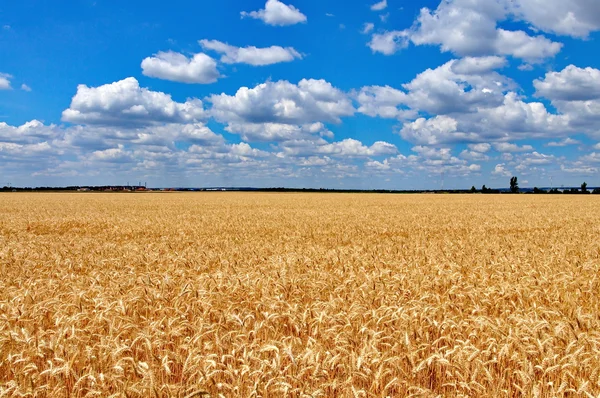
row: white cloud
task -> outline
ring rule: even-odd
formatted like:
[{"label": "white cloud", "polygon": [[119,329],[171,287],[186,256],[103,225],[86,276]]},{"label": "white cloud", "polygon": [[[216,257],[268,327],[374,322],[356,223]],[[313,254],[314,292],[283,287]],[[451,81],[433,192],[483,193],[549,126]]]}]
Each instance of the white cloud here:
[{"label": "white cloud", "polygon": [[200,43],[205,50],[212,50],[222,54],[220,61],[227,64],[243,63],[255,66],[261,66],[292,61],[296,59],[302,59],[302,55],[292,47],[288,47],[284,48],[279,46],[274,46],[263,48],[258,48],[253,46],[245,47],[237,47],[215,40],[200,40]]},{"label": "white cloud", "polygon": [[383,156],[396,154],[398,151],[395,145],[381,141],[376,142],[370,146],[365,145],[360,141],[348,138],[341,141],[330,143],[323,140],[303,140],[284,142],[279,146],[283,152],[279,153],[288,156],[297,156],[304,157],[318,155],[324,155],[336,157],[354,158],[357,157]]},{"label": "white cloud", "polygon": [[599,150],[600,150],[600,143],[598,143],[594,145],[593,148]]},{"label": "white cloud", "polygon": [[374,11],[379,11],[383,10],[388,7],[387,0],[382,0],[374,4],[369,8]]},{"label": "white cloud", "polygon": [[94,151],[86,158],[88,161],[95,162],[124,163],[129,163],[134,161],[131,153],[125,150],[123,146],[121,145],[116,148],[112,148],[103,150]]},{"label": "white cloud", "polygon": [[306,140],[323,136],[331,138],[334,135],[324,127],[323,123],[318,122],[314,123],[301,125],[296,125],[276,123],[230,123],[225,129],[226,131],[240,135],[243,140],[250,142],[279,142],[293,140]]},{"label": "white cloud", "polygon": [[490,158],[486,155],[483,153],[476,151],[463,150],[460,154],[459,157],[465,159],[473,161],[488,161]]},{"label": "white cloud", "polygon": [[13,76],[9,74],[4,73],[0,73],[0,90],[9,90],[11,89],[11,85],[10,80]]},{"label": "white cloud", "polygon": [[553,101],[582,101],[600,99],[600,70],[590,67],[584,68],[580,68],[573,65],[569,65],[560,72],[548,72],[543,80],[535,80],[534,85],[537,94]]},{"label": "white cloud", "polygon": [[355,96],[359,104],[358,111],[362,113],[373,117],[378,116],[385,118],[399,118],[405,115],[404,110],[397,108],[407,102],[407,94],[400,90],[387,86],[368,86],[361,89]]},{"label": "white cloud", "polygon": [[217,69],[217,62],[209,56],[203,53],[195,54],[191,59],[180,53],[170,51],[168,52],[159,52],[155,56],[146,58],[142,61],[141,65],[144,75],[151,77],[178,82],[193,84],[191,83],[207,84],[216,82],[220,75]]},{"label": "white cloud", "polygon": [[581,156],[581,161],[583,161],[593,163],[600,163],[600,153],[593,152],[589,154],[582,157]]},{"label": "white cloud", "polygon": [[551,142],[547,143],[548,148],[549,147],[564,147],[570,145],[575,145],[580,144],[580,141],[568,137],[558,142]]},{"label": "white cloud", "polygon": [[593,175],[597,175],[600,171],[598,168],[590,166],[578,166],[570,167],[563,165],[561,165],[561,171],[565,173],[577,175],[586,175],[584,176]]},{"label": "white cloud", "polygon": [[493,144],[495,150],[499,152],[508,152],[512,153],[519,152],[523,152],[532,151],[533,147],[530,145],[524,145],[520,147],[517,144],[504,142],[499,142]]},{"label": "white cloud", "polygon": [[[523,31],[509,31],[497,27],[497,22],[505,20],[508,16],[508,6],[504,0],[498,1],[463,0],[449,0],[441,2],[436,10],[422,9],[412,28],[401,31],[393,31],[378,35],[376,43],[387,43],[387,45],[371,46],[372,50],[390,55],[405,47],[409,39],[414,45],[439,45],[443,52],[451,52],[460,56],[481,56],[488,55],[511,56],[522,59],[530,63],[538,63],[547,58],[555,56],[562,49],[562,43],[554,42],[541,35],[531,36]],[[389,45],[402,37],[402,45]]]},{"label": "white cloud", "polygon": [[340,117],[353,115],[355,111],[350,100],[347,95],[324,80],[303,79],[296,85],[284,80],[276,82],[266,82],[251,89],[247,87],[240,88],[234,96],[223,94],[211,96],[207,98],[213,104],[210,114],[219,121],[231,123],[267,123],[304,124],[318,122],[327,122],[340,123]]},{"label": "white cloud", "polygon": [[424,145],[436,145],[442,143],[461,141],[470,139],[469,135],[458,131],[458,122],[454,119],[447,116],[441,115],[430,119],[420,118],[410,123],[405,123],[400,131],[400,135],[407,141]]},{"label": "white cloud", "polygon": [[277,0],[266,0],[265,8],[257,11],[247,12],[241,12],[241,17],[243,18],[248,17],[261,20],[268,25],[279,26],[286,26],[307,22],[307,17],[292,5],[287,5]]},{"label": "white cloud", "polygon": [[31,92],[32,90],[28,85],[24,84],[21,85],[21,90],[28,92]]},{"label": "white cloud", "polygon": [[506,177],[510,177],[514,174],[512,172],[506,169],[506,166],[503,162],[502,164],[498,164],[496,165],[492,174]]},{"label": "white cloud", "polygon": [[370,42],[367,44],[371,49],[373,53],[379,52],[385,55],[391,55],[402,49],[406,48],[408,45],[409,36],[407,32],[403,31],[390,31],[380,34],[373,34]]},{"label": "white cloud", "polygon": [[114,125],[128,127],[144,126],[159,123],[190,123],[204,118],[205,114],[202,102],[197,99],[190,99],[183,103],[174,102],[170,95],[140,87],[138,82],[135,78],[131,77],[120,81],[97,87],[89,87],[85,85],[78,85],[77,92],[71,102],[70,108],[64,111],[62,115],[62,120],[68,122],[75,123],[105,125]]},{"label": "white cloud", "polygon": [[491,145],[488,143],[479,143],[477,144],[469,144],[468,147],[471,151],[482,153],[486,153],[491,149]]},{"label": "white cloud", "polygon": [[[389,118],[410,117],[412,113],[426,113],[433,115],[472,112],[482,109],[500,106],[504,101],[504,91],[513,86],[513,82],[493,70],[504,65],[503,59],[496,57],[486,57],[481,59],[469,58],[461,60],[453,60],[435,69],[428,69],[420,74],[412,81],[403,85],[406,92],[387,86],[383,87],[379,86],[363,87],[356,97],[360,104],[359,111],[372,116],[376,115]],[[467,72],[463,74],[458,72]]]},{"label": "white cloud", "polygon": [[533,81],[536,89],[536,95],[542,96],[551,100],[552,104],[569,122],[569,130],[577,132],[583,132],[595,138],[600,136],[597,126],[600,121],[600,70],[593,68],[580,68],[570,64],[560,72],[550,72],[546,74],[544,79]]},{"label": "white cloud", "polygon": [[594,0],[519,0],[508,3],[512,7],[511,11],[518,17],[530,23],[535,27],[544,31],[553,33],[581,38],[586,38],[591,32],[600,30],[600,3]]},{"label": "white cloud", "polygon": [[497,56],[487,56],[483,57],[467,57],[457,60],[451,64],[451,70],[458,75],[477,75],[486,74],[505,67],[508,63],[506,58]]},{"label": "white cloud", "polygon": [[361,31],[362,34],[367,34],[373,30],[374,28],[374,24],[372,23],[366,23],[363,25],[363,29]]},{"label": "white cloud", "polygon": [[6,142],[20,144],[33,144],[42,141],[48,141],[59,134],[56,126],[52,125],[46,126],[41,122],[37,120],[33,120],[23,124],[23,125],[15,127],[11,126],[4,122],[0,122],[0,142]]}]

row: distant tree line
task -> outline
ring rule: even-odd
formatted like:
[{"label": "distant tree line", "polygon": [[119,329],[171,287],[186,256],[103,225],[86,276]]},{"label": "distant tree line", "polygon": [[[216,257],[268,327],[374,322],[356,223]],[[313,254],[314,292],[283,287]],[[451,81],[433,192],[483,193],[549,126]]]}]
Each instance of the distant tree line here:
[{"label": "distant tree line", "polygon": [[[532,192],[527,193],[540,194],[600,194],[600,188],[596,188],[592,191],[588,190],[588,185],[585,181],[581,185],[580,189],[574,188],[564,189],[552,188],[548,190],[541,189],[537,187],[534,187]],[[477,190],[475,186],[472,186],[470,190],[471,193],[500,193],[500,191],[498,190],[488,188],[484,184],[481,189],[482,190]],[[510,193],[519,193],[520,190],[518,184],[518,177],[514,176],[510,178]]]}]

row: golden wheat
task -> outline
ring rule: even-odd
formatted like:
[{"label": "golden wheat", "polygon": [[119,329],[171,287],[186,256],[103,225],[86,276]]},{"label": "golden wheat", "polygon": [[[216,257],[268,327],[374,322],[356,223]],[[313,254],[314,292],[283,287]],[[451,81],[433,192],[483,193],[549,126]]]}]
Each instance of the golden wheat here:
[{"label": "golden wheat", "polygon": [[506,195],[496,196],[210,193],[128,194],[0,194],[0,397],[282,397],[480,396],[509,397],[600,396],[600,199],[595,197]]}]

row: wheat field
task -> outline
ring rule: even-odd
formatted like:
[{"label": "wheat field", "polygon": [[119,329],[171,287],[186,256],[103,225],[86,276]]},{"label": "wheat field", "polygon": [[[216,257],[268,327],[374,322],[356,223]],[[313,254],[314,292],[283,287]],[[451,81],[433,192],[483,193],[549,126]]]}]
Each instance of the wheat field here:
[{"label": "wheat field", "polygon": [[592,196],[299,194],[238,193],[168,193],[118,194],[84,193],[30,194],[0,193],[0,397],[484,397],[600,397],[600,199]]}]

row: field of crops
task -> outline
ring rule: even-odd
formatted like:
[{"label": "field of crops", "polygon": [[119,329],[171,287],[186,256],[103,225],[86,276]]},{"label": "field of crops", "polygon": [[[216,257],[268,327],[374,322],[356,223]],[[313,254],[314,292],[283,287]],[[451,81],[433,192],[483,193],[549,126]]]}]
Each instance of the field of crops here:
[{"label": "field of crops", "polygon": [[477,396],[504,397],[599,396],[600,383],[600,198],[590,196],[472,195],[267,194],[255,193],[30,194],[0,193],[0,397],[202,397],[330,397]]}]

